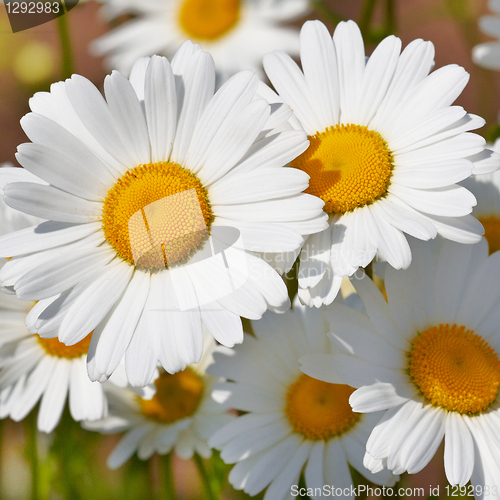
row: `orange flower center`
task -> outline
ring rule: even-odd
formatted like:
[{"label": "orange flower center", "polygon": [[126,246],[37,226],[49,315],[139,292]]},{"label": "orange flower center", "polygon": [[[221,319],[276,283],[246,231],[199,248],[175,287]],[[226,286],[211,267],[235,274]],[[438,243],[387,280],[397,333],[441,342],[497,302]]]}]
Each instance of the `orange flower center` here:
[{"label": "orange flower center", "polygon": [[139,398],[142,412],[147,418],[162,423],[172,423],[178,420],[191,416],[197,409],[202,399],[204,387],[203,379],[188,367],[184,371],[178,372],[173,375],[163,372],[155,382],[156,392],[155,396],[149,400]]},{"label": "orange flower center", "polygon": [[213,217],[206,190],[197,177],[189,171],[172,162],[161,162],[153,164],[141,165],[126,172],[109,191],[105,199],[103,210],[102,225],[105,236],[121,258],[140,269],[154,272],[174,264],[186,262],[204,243],[208,236]]},{"label": "orange flower center", "polygon": [[360,414],[353,412],[349,403],[349,397],[355,389],[346,385],[329,383],[312,378],[302,373],[297,380],[290,387],[286,395],[287,403],[285,412],[290,423],[296,432],[300,433],[310,440],[325,440],[342,434],[350,430],[360,420]]},{"label": "orange flower center", "polygon": [[213,41],[223,36],[234,28],[240,19],[240,13],[241,9],[240,0],[183,0],[179,14],[179,19],[180,25],[188,37],[197,40]]},{"label": "orange flower center", "polygon": [[290,163],[291,165],[304,171],[310,176],[310,183],[306,192],[320,198],[325,202],[324,211],[329,214],[342,214],[372,203],[386,195],[390,182],[393,166],[393,157],[387,145],[379,133],[362,126],[348,124],[331,127],[310,137],[310,146],[304,153]]},{"label": "orange flower center", "polygon": [[42,338],[37,335],[37,339],[40,344],[48,355],[70,359],[79,357],[88,353],[89,346],[93,332],[92,332],[79,342],[71,346],[67,346],[59,341],[58,338]]},{"label": "orange flower center", "polygon": [[497,354],[483,338],[462,326],[441,324],[430,328],[421,333],[414,339],[412,347],[408,354],[410,376],[422,394],[431,404],[463,414],[475,414],[484,411],[496,398],[500,383],[500,362]]}]

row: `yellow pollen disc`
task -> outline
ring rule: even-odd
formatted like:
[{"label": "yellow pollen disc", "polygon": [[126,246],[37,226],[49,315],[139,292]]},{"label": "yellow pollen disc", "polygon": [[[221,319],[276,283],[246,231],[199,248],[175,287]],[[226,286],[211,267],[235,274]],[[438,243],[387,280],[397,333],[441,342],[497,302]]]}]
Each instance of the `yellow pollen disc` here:
[{"label": "yellow pollen disc", "polygon": [[102,227],[106,238],[121,258],[140,269],[154,272],[174,264],[186,262],[203,244],[208,236],[213,217],[206,190],[197,177],[188,170],[173,162],[161,162],[153,164],[141,165],[126,172],[109,191],[105,199],[103,208]]},{"label": "yellow pollen disc", "polygon": [[291,385],[286,395],[287,403],[285,411],[289,421],[296,432],[300,433],[310,440],[324,440],[343,434],[352,428],[360,418],[360,414],[353,412],[349,404],[349,397],[355,389],[347,385],[327,383],[310,377],[302,373],[296,382]]},{"label": "yellow pollen disc", "polygon": [[142,413],[148,418],[163,423],[171,423],[190,416],[195,412],[199,405],[203,396],[204,386],[202,379],[195,372],[188,368],[183,371],[173,374],[173,375],[163,372],[155,382],[156,389],[156,393],[152,399],[148,400],[139,398]]},{"label": "yellow pollen disc", "polygon": [[240,16],[240,0],[184,0],[180,9],[179,18],[180,25],[186,34],[191,38],[198,40],[215,40],[226,34],[238,23]]},{"label": "yellow pollen disc", "polygon": [[414,339],[412,347],[408,355],[410,376],[422,394],[431,404],[464,414],[474,414],[485,410],[496,398],[500,382],[500,362],[496,353],[483,338],[462,326],[441,324],[430,328],[421,333]]},{"label": "yellow pollen disc", "polygon": [[491,254],[499,250],[500,250],[500,218],[493,216],[482,218],[478,217],[478,219],[482,224],[485,231],[484,235],[488,243],[489,249],[489,253]]},{"label": "yellow pollen disc", "polygon": [[58,338],[42,338],[37,335],[37,339],[47,354],[52,356],[69,359],[76,358],[88,353],[89,346],[93,331],[92,332],[79,342],[71,346],[67,346],[59,341]]},{"label": "yellow pollen disc", "polygon": [[310,176],[309,187],[305,192],[321,198],[325,202],[324,211],[329,214],[342,214],[372,203],[386,195],[390,182],[393,165],[393,157],[386,143],[378,132],[372,131],[366,127],[350,124],[327,128],[324,132],[317,132],[314,136],[309,136],[310,146],[304,153],[290,163],[293,167],[301,169]]}]

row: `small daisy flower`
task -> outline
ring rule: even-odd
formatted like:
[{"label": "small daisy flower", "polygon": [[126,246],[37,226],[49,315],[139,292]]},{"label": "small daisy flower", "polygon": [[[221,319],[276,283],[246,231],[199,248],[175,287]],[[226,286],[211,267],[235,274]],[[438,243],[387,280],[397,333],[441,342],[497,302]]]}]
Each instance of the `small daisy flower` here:
[{"label": "small daisy flower", "polygon": [[123,24],[95,41],[91,48],[96,55],[106,55],[108,67],[128,73],[133,64],[138,57],[159,54],[171,57],[182,43],[187,39],[200,44],[202,48],[213,55],[221,83],[240,70],[251,69],[261,75],[261,59],[271,46],[296,54],[299,48],[298,31],[295,27],[287,27],[282,24],[294,20],[306,14],[308,10],[308,0],[151,0],[147,2],[140,0],[100,0],[103,4],[104,14],[110,18],[125,13],[136,14],[136,18]]},{"label": "small daisy flower", "polygon": [[478,221],[469,215],[475,203],[474,195],[455,183],[471,175],[490,172],[499,169],[500,161],[496,154],[484,151],[485,139],[468,131],[483,126],[483,118],[467,114],[463,108],[451,105],[468,82],[468,74],[460,66],[450,65],[429,73],[433,65],[434,49],[432,43],[416,39],[401,52],[401,40],[391,35],[382,41],[367,60],[359,27],[352,21],[339,23],[332,38],[323,24],[318,21],[305,22],[301,32],[301,71],[290,57],[279,51],[266,55],[263,62],[266,73],[283,100],[295,110],[292,125],[308,134],[311,146],[293,162],[292,166],[309,174],[311,178],[307,192],[323,199],[329,219],[329,228],[308,238],[301,252],[299,279],[299,296],[304,303],[318,307],[332,302],[338,292],[343,276],[352,275],[358,268],[367,266],[377,254],[395,268],[405,268],[411,263],[411,252],[404,232],[422,240],[433,239],[437,234],[462,243],[476,243],[483,231]]},{"label": "small daisy flower", "polygon": [[493,13],[493,15],[482,16],[479,20],[479,27],[482,32],[489,36],[496,38],[496,41],[482,43],[475,46],[472,51],[472,60],[477,64],[488,69],[496,70],[500,70],[500,0],[490,0],[488,4],[490,9]]},{"label": "small daisy flower", "polygon": [[212,385],[220,379],[206,373],[206,369],[213,361],[213,351],[225,349],[216,345],[215,340],[208,335],[204,335],[206,341],[203,355],[199,363],[190,365],[183,370],[172,375],[162,371],[154,382],[155,392],[147,388],[138,392],[129,387],[120,388],[107,382],[105,386],[109,402],[109,415],[100,421],[84,422],[84,428],[109,434],[125,431],[127,432],[108,458],[108,466],[113,469],[122,466],[136,451],[141,460],[149,459],[154,453],[167,454],[172,450],[180,457],[188,460],[195,453],[205,458],[211,457],[211,449],[207,444],[209,437],[234,417],[211,398]]},{"label": "small daisy flower", "polygon": [[247,335],[243,344],[230,351],[215,354],[215,364],[209,368],[209,372],[232,380],[214,385],[213,397],[228,407],[247,412],[222,428],[211,439],[208,445],[221,449],[221,456],[226,463],[236,463],[229,475],[229,481],[237,489],[242,489],[252,497],[267,487],[264,499],[273,500],[289,498],[292,485],[297,485],[303,470],[307,488],[321,488],[325,485],[350,489],[352,484],[349,464],[368,479],[379,485],[393,485],[398,478],[385,470],[372,475],[362,464],[366,440],[379,416],[353,413],[347,400],[354,389],[346,385],[337,377],[331,378],[327,383],[300,373],[298,358],[303,355],[315,353],[322,359],[328,356],[332,346],[326,337],[327,325],[320,311],[297,304],[295,310],[282,314],[266,313],[260,321],[251,323],[256,337]]},{"label": "small daisy flower", "polygon": [[[353,411],[367,413],[385,410],[383,417],[376,425],[366,444],[365,465],[373,471],[380,470],[374,460],[383,460],[394,474],[418,472],[430,462],[444,437],[444,465],[449,484],[464,486],[470,479],[478,499],[491,495],[497,499],[500,494],[500,393],[500,336],[498,327],[500,320],[500,288],[497,283],[500,272],[500,252],[489,256],[486,242],[483,238],[479,244],[467,246],[445,241],[430,245],[416,241],[412,246],[414,260],[407,270],[386,269],[385,282],[387,301],[368,277],[352,280],[366,307],[367,316],[342,305],[333,304],[328,312],[332,339],[348,353],[335,356],[333,365],[336,373],[357,390],[349,397]],[[310,357],[304,365],[305,372],[312,367],[319,379],[328,379],[333,368],[326,363],[321,367],[314,366],[314,358]]]},{"label": "small daisy flower", "polygon": [[[258,252],[289,252],[300,247],[304,235],[327,227],[321,199],[301,192],[308,186],[308,175],[295,169],[282,167],[308,147],[305,133],[293,130],[275,131],[292,113],[287,106],[271,106],[259,94],[269,91],[250,70],[233,76],[214,96],[215,75],[212,57],[188,40],[170,63],[160,56],[138,61],[129,80],[117,71],[105,79],[106,100],[89,81],[78,75],[52,86],[50,93],[38,93],[29,101],[32,111],[20,122],[32,142],[18,147],[17,159],[30,175],[25,182],[9,182],[4,188],[6,203],[16,209],[48,219],[41,225],[0,238],[0,256],[13,257],[0,272],[0,283],[12,287],[21,299],[45,301],[60,296],[45,307],[33,326],[42,337],[58,336],[60,342],[73,346],[94,330],[89,350],[89,374],[92,380],[105,381],[125,355],[127,377],[134,387],[149,384],[158,362],[171,374],[200,359],[203,346],[202,324],[227,347],[243,340],[240,316],[257,319],[269,308],[279,308],[288,302],[287,288],[278,273],[258,256]],[[32,182],[32,176],[40,177],[39,183]]]},{"label": "small daisy flower", "polygon": [[[29,332],[25,323],[35,303],[20,300],[16,296],[0,293],[0,418],[9,417],[16,421],[20,421],[41,401],[38,416],[38,429],[48,433],[56,427],[60,419],[69,393],[69,407],[72,417],[76,420],[103,418],[107,411],[107,403],[100,384],[91,382],[87,376],[86,357],[90,340],[90,335],[77,344],[67,347],[56,339],[44,339],[37,335]],[[0,197],[0,226],[1,232],[27,228],[40,219],[16,211],[5,205]],[[22,169],[4,166],[1,172],[16,179]]]},{"label": "small daisy flower", "polygon": [[[500,170],[489,174],[479,176],[471,177],[460,183],[474,194],[477,200],[477,204],[474,208],[473,215],[480,221],[484,228],[484,236],[488,242],[490,253],[500,250]],[[500,153],[500,138],[495,143],[491,148],[495,152]]]}]

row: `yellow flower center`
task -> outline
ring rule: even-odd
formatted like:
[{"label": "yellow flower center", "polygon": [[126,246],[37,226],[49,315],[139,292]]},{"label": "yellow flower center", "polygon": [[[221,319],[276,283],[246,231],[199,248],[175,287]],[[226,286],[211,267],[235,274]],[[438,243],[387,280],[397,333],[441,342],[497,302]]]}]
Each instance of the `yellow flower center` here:
[{"label": "yellow flower center", "polygon": [[68,359],[77,358],[88,353],[89,346],[93,332],[92,332],[79,342],[71,346],[67,346],[59,341],[58,338],[41,338],[36,334],[38,341],[48,355]]},{"label": "yellow flower center", "polygon": [[153,164],[141,165],[126,172],[109,191],[105,199],[103,210],[102,227],[106,238],[121,258],[140,269],[154,272],[174,264],[186,262],[203,244],[208,236],[213,217],[206,190],[196,176],[189,171],[172,162],[161,162]]},{"label": "yellow flower center", "polygon": [[286,395],[287,402],[285,411],[289,421],[296,432],[300,433],[310,440],[325,440],[343,434],[352,428],[360,418],[360,414],[353,412],[349,404],[349,397],[355,389],[346,385],[329,383],[312,378],[302,373],[296,382],[291,385]]},{"label": "yellow flower center", "polygon": [[221,37],[231,30],[238,23],[240,16],[240,0],[184,0],[180,8],[179,19],[180,25],[188,37],[198,40],[206,40],[210,41],[215,40]]},{"label": "yellow flower center", "polygon": [[484,218],[478,217],[478,219],[482,224],[484,228],[485,232],[484,236],[488,242],[489,249],[489,253],[491,254],[499,250],[500,250],[500,218],[494,216],[490,216]]},{"label": "yellow flower center", "polygon": [[156,389],[156,393],[152,399],[148,400],[139,398],[142,413],[148,418],[155,421],[163,423],[171,423],[190,416],[196,411],[201,401],[203,395],[204,385],[200,376],[187,367],[184,371],[178,372],[173,375],[163,372],[155,382]]},{"label": "yellow flower center", "polygon": [[348,124],[328,128],[323,132],[317,132],[314,136],[309,136],[310,146],[304,153],[290,163],[294,167],[300,169],[310,175],[310,184],[306,192],[320,198],[325,202],[324,211],[329,214],[342,214],[372,203],[386,195],[390,182],[393,165],[393,157],[386,143],[378,132],[372,131],[364,126]]},{"label": "yellow flower center", "polygon": [[483,338],[462,326],[441,324],[430,328],[421,333],[414,339],[412,347],[408,354],[410,376],[423,395],[431,404],[464,414],[473,414],[484,411],[496,398],[500,382],[500,362],[496,353]]}]

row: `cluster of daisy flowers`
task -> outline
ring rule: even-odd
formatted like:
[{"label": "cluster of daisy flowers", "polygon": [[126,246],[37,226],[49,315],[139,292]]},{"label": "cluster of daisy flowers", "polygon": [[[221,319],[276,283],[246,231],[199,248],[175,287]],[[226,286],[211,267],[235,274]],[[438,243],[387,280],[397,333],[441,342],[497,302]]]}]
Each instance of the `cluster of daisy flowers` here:
[{"label": "cluster of daisy flowers", "polygon": [[[500,292],[496,271],[500,241],[500,156],[472,131],[484,125],[484,120],[453,104],[468,81],[468,74],[456,64],[434,70],[434,45],[417,39],[402,50],[400,38],[388,36],[367,59],[360,30],[353,21],[339,23],[332,37],[321,21],[306,21],[299,38],[262,25],[261,45],[273,44],[273,35],[292,53],[296,41],[301,65],[280,49],[263,56],[263,68],[275,90],[225,56],[225,37],[244,46],[249,23],[261,23],[251,12],[265,12],[269,19],[288,19],[278,2],[215,1],[215,23],[201,22],[202,0],[148,2],[146,18],[138,17],[97,41],[96,50],[109,54],[114,71],[104,80],[104,94],[79,74],[34,95],[21,125],[31,142],[20,145],[16,156],[23,169],[5,165],[0,170],[2,220],[0,286],[0,416],[21,420],[40,402],[37,428],[48,433],[56,428],[68,398],[71,416],[89,430],[125,434],[107,460],[110,468],[120,467],[135,453],[145,461],[155,453],[208,458],[215,447],[231,469],[228,482],[252,496],[265,491],[265,500],[288,499],[300,483],[311,498],[319,498],[326,484],[352,499],[353,469],[372,484],[393,488],[402,473],[417,473],[430,462],[444,438],[444,466],[449,483],[463,487],[470,481],[476,498],[500,498]],[[144,2],[114,0],[105,6],[109,17],[143,7]],[[292,307],[284,277],[295,266],[299,290]],[[163,22],[170,10],[177,12],[179,25],[165,31]],[[363,270],[377,260],[378,288]],[[341,286],[349,278],[357,293],[342,299]],[[297,0],[287,14],[300,15],[307,5]],[[190,40],[170,50],[188,36],[212,50],[214,57]],[[144,50],[176,55],[142,57]],[[241,317],[251,321],[244,334]]]}]

